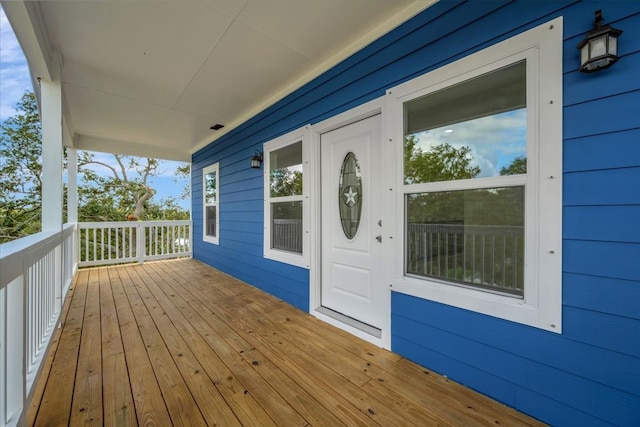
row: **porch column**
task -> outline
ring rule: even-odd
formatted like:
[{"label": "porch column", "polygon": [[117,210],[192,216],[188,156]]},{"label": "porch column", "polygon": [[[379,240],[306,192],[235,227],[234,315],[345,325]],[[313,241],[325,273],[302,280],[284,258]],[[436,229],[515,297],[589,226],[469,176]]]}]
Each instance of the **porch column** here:
[{"label": "porch column", "polygon": [[67,151],[67,223],[78,223],[78,198],[77,175],[77,149],[68,146]]},{"label": "porch column", "polygon": [[42,231],[60,231],[62,227],[63,201],[63,155],[62,104],[61,83],[57,81],[47,81],[43,79],[40,81],[41,97],[42,149],[43,164],[42,169]]}]

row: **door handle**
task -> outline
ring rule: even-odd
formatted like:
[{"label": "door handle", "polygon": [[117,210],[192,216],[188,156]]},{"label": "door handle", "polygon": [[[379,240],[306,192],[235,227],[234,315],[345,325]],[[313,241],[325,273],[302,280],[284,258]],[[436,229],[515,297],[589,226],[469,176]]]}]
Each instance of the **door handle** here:
[{"label": "door handle", "polygon": [[379,220],[377,224],[378,224],[378,226],[382,227],[382,220]]},{"label": "door handle", "polygon": [[380,243],[382,242],[382,237],[383,236],[379,235],[377,236],[376,237],[376,241]]}]

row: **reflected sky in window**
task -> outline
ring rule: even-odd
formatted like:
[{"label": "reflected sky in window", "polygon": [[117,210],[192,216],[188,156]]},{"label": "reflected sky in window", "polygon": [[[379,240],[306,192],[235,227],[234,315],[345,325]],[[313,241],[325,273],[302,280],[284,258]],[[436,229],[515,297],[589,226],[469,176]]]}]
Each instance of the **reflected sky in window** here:
[{"label": "reflected sky in window", "polygon": [[478,177],[488,177],[499,176],[500,169],[512,163],[514,159],[521,156],[526,157],[527,124],[526,108],[520,109],[457,123],[416,133],[415,136],[418,142],[416,147],[426,152],[433,146],[447,143],[455,148],[467,146],[471,149],[472,161],[472,166],[479,166],[481,171]]}]

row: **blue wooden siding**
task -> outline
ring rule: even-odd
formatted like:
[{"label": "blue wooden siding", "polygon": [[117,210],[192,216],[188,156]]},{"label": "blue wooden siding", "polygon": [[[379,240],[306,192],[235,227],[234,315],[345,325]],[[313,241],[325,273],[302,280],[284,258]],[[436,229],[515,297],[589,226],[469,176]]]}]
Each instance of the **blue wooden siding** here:
[{"label": "blue wooden siding", "polygon": [[[193,156],[194,257],[277,296],[303,310],[308,310],[309,290],[308,270],[263,259],[263,171],[249,169],[249,159],[264,142],[308,123],[313,124],[384,94],[387,88],[434,69],[559,16],[564,16],[564,71],[563,312],[563,334],[553,333],[397,293],[392,294],[392,349],[410,359],[553,425],[640,425],[640,112],[640,2],[631,1],[552,1],[441,1]],[[579,56],[576,46],[592,25],[594,11],[601,8],[606,22],[625,31],[620,40],[621,60],[610,69],[590,75],[577,72]],[[201,167],[220,161],[220,246],[202,243]]]}]

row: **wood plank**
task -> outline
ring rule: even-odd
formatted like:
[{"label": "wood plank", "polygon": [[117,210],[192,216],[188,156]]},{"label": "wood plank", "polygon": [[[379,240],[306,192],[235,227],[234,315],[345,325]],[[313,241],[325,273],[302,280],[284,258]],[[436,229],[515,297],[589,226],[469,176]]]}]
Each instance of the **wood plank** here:
[{"label": "wood plank", "polygon": [[[208,425],[241,425],[238,419],[216,387],[214,383],[188,346],[163,308],[157,297],[160,298],[160,291],[152,294],[147,287],[147,284],[153,286],[145,271],[145,267],[131,268],[130,273],[136,275],[134,279],[138,293],[142,298],[149,313],[157,329],[158,335],[164,342],[170,354]],[[171,302],[165,296],[164,304],[171,307]]]},{"label": "wood plank", "polygon": [[[301,385],[298,377],[272,361],[247,341],[243,335],[239,335],[236,331],[220,319],[210,308],[203,304],[199,298],[194,295],[190,303],[198,312],[211,312],[213,316],[207,316],[206,319],[212,330],[216,331],[218,335],[230,345],[236,353],[242,355],[242,362],[258,372],[263,379],[275,389],[280,396],[284,399],[312,425],[339,425],[344,424],[333,412],[333,407],[323,405],[309,388]],[[187,283],[187,287],[183,287],[181,291],[188,295],[190,287]],[[172,275],[171,277],[179,283],[181,276]]]},{"label": "wood plank", "polygon": [[[479,419],[481,423],[493,423],[498,419],[506,420],[508,423],[529,422],[531,419],[486,397],[461,386],[443,377],[399,357],[382,357],[372,361],[365,361],[359,369],[373,380],[395,386],[395,393],[404,391],[404,398],[409,399],[413,396],[425,396],[444,412],[460,411],[466,424],[473,425],[476,421],[478,412],[482,413]],[[207,303],[213,305],[218,304],[231,307],[230,318],[237,319],[249,319],[250,313],[242,311],[253,305],[259,306],[259,313],[277,313],[276,317],[282,317],[275,308],[280,304],[275,298],[269,296],[261,297],[262,292],[252,287],[242,287],[259,295],[253,296],[243,296],[243,292],[236,290],[234,286],[229,286],[229,281],[236,280],[216,271],[215,273],[206,273],[215,281],[225,281],[225,286],[209,287],[227,296],[216,295]],[[371,354],[385,352],[372,345],[346,334],[336,333],[343,338],[338,340],[331,332],[336,328],[325,325],[308,315],[297,310],[292,310],[288,315],[289,321],[280,322],[285,327],[293,327],[295,334],[286,334],[287,339],[297,340],[296,335],[301,333],[305,341],[318,341],[318,336],[313,333],[322,327],[324,337],[327,333],[329,341],[345,348],[353,347],[349,343],[355,342]],[[293,326],[300,322],[291,319],[311,320],[314,325],[310,328]],[[191,279],[187,271],[182,271],[177,278],[187,281]],[[409,392],[403,379],[410,380],[412,387]],[[206,290],[206,286],[194,282],[193,286]],[[460,416],[451,418],[458,425]],[[451,389],[454,393],[455,398],[451,398],[448,393]],[[200,294],[199,299],[205,301],[205,294]],[[388,369],[388,371],[375,366],[376,364]],[[362,349],[355,353],[362,355]],[[257,324],[253,324],[252,328],[258,328]],[[198,274],[202,281],[203,274]],[[277,328],[272,324],[271,329]],[[240,303],[234,301],[235,297]],[[167,275],[172,273],[165,271]],[[403,368],[398,370],[398,366]]]},{"label": "wood plank", "polygon": [[[115,267],[110,269],[110,281],[119,323],[133,400],[136,414],[139,425],[156,425],[160,426],[171,425],[171,418],[167,409],[149,358],[128,300],[126,296],[120,274],[126,274],[122,271],[122,267]],[[127,283],[128,287],[132,285]]]},{"label": "wood plank", "polygon": [[[81,422],[102,425],[283,425],[302,426],[346,425],[363,426],[386,425],[541,425],[532,419],[387,351],[360,340],[258,290],[193,260],[182,260],[83,270],[76,277],[73,292],[65,303],[68,311],[46,383],[40,408],[34,416],[36,425],[66,425]],[[88,403],[102,411],[104,420],[74,411]],[[92,370],[100,353],[101,373],[96,380]],[[96,405],[96,381],[103,390],[101,405]],[[97,338],[88,338],[91,330]]]},{"label": "wood plank", "polygon": [[[485,406],[490,402],[492,407],[495,402],[488,399],[477,400],[467,394],[469,390],[463,387],[464,395],[458,395],[456,400],[451,398],[448,385],[451,381],[425,369],[414,369],[410,371],[397,369],[401,358],[383,358],[364,360],[363,350],[369,354],[380,353],[382,349],[370,348],[375,346],[356,341],[346,333],[327,336],[329,342],[335,347],[340,347],[343,351],[338,352],[344,359],[344,352],[352,353],[351,357],[345,358],[349,361],[360,363],[360,366],[352,367],[367,376],[368,380],[364,386],[377,396],[382,402],[390,401],[391,397],[385,396],[385,391],[397,401],[400,400],[418,403],[424,408],[438,407],[444,412],[455,415],[452,419],[456,424],[474,425],[479,406],[483,415],[479,420],[480,424],[492,423],[496,421],[490,414],[504,415],[504,410],[501,405],[497,410]],[[291,318],[290,321],[280,322],[285,334],[302,341],[312,341],[314,331],[306,325],[301,325],[301,321]],[[420,378],[413,383],[419,387],[411,386],[402,380],[406,378]],[[385,382],[385,389],[391,388],[394,390],[384,390],[380,392],[379,387],[372,388],[372,384],[378,386]],[[469,417],[458,417],[453,410],[469,415]],[[447,390],[442,390],[442,383],[448,386]],[[345,365],[348,363],[337,361],[336,363]],[[412,368],[418,365],[411,364]],[[327,332],[333,332],[334,328]]]},{"label": "wood plank", "polygon": [[58,426],[68,424],[72,402],[75,376],[78,359],[78,352],[84,316],[84,307],[89,275],[88,271],[82,271],[77,274],[73,291],[69,296],[71,302],[61,335],[53,366],[47,380],[40,407],[34,425],[39,426]]},{"label": "wood plank", "polygon": [[100,287],[101,327],[103,367],[102,371],[104,426],[137,426],[137,421],[129,377],[115,304],[111,287],[111,274],[115,274],[115,270],[99,269]]},{"label": "wood plank", "polygon": [[[163,276],[164,292],[173,297],[178,297],[182,302],[178,304],[179,309],[189,320],[193,329],[199,332],[199,338],[194,339],[201,339],[209,346],[224,365],[217,368],[222,381],[228,381],[231,374],[236,376],[239,381],[246,389],[243,395],[253,397],[278,425],[304,426],[309,423],[290,405],[279,394],[280,389],[272,386],[253,369],[251,365],[247,365],[241,354],[232,348],[219,333],[221,327],[213,327],[204,319],[211,314],[209,310],[197,310],[193,309],[199,302],[190,294],[184,290],[167,276]],[[163,272],[156,263],[154,267],[158,276]],[[184,333],[188,332],[191,337],[194,333],[185,329]],[[240,419],[245,419],[236,411]]]},{"label": "wood plank", "polygon": [[[258,316],[252,323],[243,325],[236,319],[242,319],[246,322],[253,320],[250,312],[261,314],[261,310],[252,310],[251,295],[255,296],[262,293],[249,287],[241,287],[246,293],[228,293],[226,287],[214,288],[218,294],[207,303],[219,305],[218,312],[229,310],[226,323],[235,323],[238,327],[253,332],[247,340],[263,349],[268,348],[269,352],[265,354],[277,364],[285,367],[304,381],[311,382],[314,389],[324,390],[323,396],[328,407],[341,407],[343,412],[341,421],[346,423],[357,422],[368,424],[375,422],[386,424],[403,419],[403,424],[412,424],[423,421],[430,416],[425,412],[420,418],[413,418],[410,414],[407,420],[406,414],[399,415],[395,413],[395,409],[382,402],[373,399],[335,370],[336,365],[332,368],[321,363],[312,354],[317,355],[321,358],[328,355],[322,350],[313,349],[308,353],[292,344],[289,338],[277,334],[266,316]],[[236,299],[233,308],[243,307],[239,313],[225,307],[230,307],[224,296]],[[205,301],[207,296],[204,292],[198,296]],[[351,405],[340,404],[340,397]],[[272,316],[273,311],[264,313]],[[370,379],[363,374],[367,382]],[[337,361],[343,365],[345,361]],[[288,307],[289,312],[294,311]],[[358,374],[358,370],[353,371]]]},{"label": "wood plank", "polygon": [[121,278],[125,292],[130,304],[150,361],[172,421],[173,425],[186,426],[206,426],[206,422],[190,391],[156,327],[141,297],[138,293],[134,280],[136,276],[131,267],[121,270]]},{"label": "wood plank", "polygon": [[146,266],[143,276],[144,282],[158,288],[154,294],[167,315],[174,325],[177,331],[191,350],[224,399],[243,425],[275,426],[276,425],[269,415],[265,412],[246,387],[223,362],[214,350],[199,334],[196,327],[190,323],[192,316],[187,316],[184,312],[188,307],[182,298],[173,291],[159,274],[155,272],[152,266]]},{"label": "wood plank", "polygon": [[101,425],[103,417],[102,394],[102,364],[100,318],[100,311],[99,270],[90,270],[86,293],[86,299],[77,368],[70,423],[71,426],[88,424]]}]

